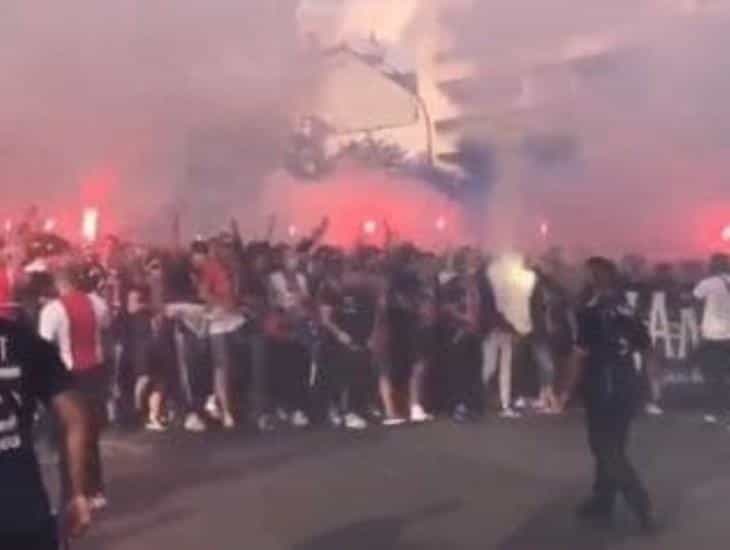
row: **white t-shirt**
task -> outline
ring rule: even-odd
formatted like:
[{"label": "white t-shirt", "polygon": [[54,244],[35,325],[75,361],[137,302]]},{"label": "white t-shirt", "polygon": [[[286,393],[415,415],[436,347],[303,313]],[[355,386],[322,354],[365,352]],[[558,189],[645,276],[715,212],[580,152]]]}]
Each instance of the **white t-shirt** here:
[{"label": "white t-shirt", "polygon": [[730,340],[730,275],[719,275],[707,278],[700,282],[694,291],[694,297],[705,302],[705,308],[702,323],[701,332],[704,339],[713,341],[724,340]]},{"label": "white t-shirt", "polygon": [[530,307],[530,301],[537,282],[537,277],[535,272],[524,267],[523,260],[518,256],[509,254],[496,259],[487,269],[488,278],[493,288],[497,309],[520,335],[526,335],[532,332],[533,328]]}]

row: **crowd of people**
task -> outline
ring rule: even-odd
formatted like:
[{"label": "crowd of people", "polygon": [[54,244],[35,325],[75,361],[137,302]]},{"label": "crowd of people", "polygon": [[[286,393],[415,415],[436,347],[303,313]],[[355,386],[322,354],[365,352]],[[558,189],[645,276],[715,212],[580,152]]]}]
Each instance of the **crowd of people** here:
[{"label": "crowd of people", "polygon": [[[123,242],[112,236],[78,247],[29,224],[21,225],[0,243],[0,303],[4,314],[34,325],[42,337],[58,346],[62,359],[92,403],[100,427],[106,421],[143,424],[148,430],[163,431],[175,426],[199,433],[215,426],[230,430],[244,423],[264,432],[288,425],[302,429],[316,422],[359,431],[376,422],[388,426],[433,420],[434,415],[447,415],[460,422],[478,418],[490,409],[490,381],[495,380],[499,416],[517,419],[526,405],[537,413],[560,414],[565,406],[565,382],[576,337],[576,309],[583,299],[583,270],[567,263],[556,249],[532,260],[509,254],[491,258],[475,248],[466,247],[435,253],[398,240],[389,229],[381,245],[362,242],[347,250],[326,244],[327,219],[308,236],[297,242],[245,241],[234,222],[229,230],[186,246],[150,247]],[[713,363],[722,363],[730,336],[712,325],[714,318],[730,317],[714,297],[730,289],[709,282],[693,288],[706,274],[695,262],[681,266],[659,265],[651,274],[640,257],[626,257],[620,264],[627,302],[637,314],[647,316],[647,298],[652,288],[662,288],[670,300],[698,307],[697,298],[708,300],[703,336],[723,342],[710,348]],[[635,360],[645,374],[647,411],[660,414],[661,382],[652,353]],[[718,408],[727,403],[715,368],[710,376],[713,399]],[[712,263],[712,275],[728,273],[727,260],[718,256]]]}]

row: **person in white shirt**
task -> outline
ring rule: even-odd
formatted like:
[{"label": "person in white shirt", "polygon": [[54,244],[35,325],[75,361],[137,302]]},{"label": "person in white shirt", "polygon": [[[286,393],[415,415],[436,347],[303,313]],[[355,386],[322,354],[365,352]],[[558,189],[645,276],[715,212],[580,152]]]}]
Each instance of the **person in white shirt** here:
[{"label": "person in white shirt", "polygon": [[506,254],[494,260],[487,269],[488,279],[493,289],[497,309],[503,322],[488,335],[483,344],[483,383],[488,384],[494,374],[499,370],[499,391],[502,410],[501,416],[505,418],[515,418],[520,415],[512,408],[512,379],[513,349],[518,340],[530,334],[533,330],[530,301],[537,283],[537,277],[534,271],[527,268],[523,258],[516,254]]},{"label": "person in white shirt", "polygon": [[707,413],[704,418],[709,424],[718,422],[719,415],[728,412],[728,394],[726,386],[728,372],[730,371],[730,258],[722,253],[711,257],[709,269],[710,276],[701,281],[694,290],[694,295],[704,306],[701,328],[702,343],[700,353],[702,371],[707,390]]}]

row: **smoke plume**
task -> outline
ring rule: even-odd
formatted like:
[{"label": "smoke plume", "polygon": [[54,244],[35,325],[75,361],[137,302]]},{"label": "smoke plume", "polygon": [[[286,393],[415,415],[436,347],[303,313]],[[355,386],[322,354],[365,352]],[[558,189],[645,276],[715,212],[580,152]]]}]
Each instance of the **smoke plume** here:
[{"label": "smoke plume", "polygon": [[4,44],[0,57],[4,83],[0,111],[0,158],[5,199],[0,206],[3,211],[17,210],[21,205],[34,201],[72,230],[83,203],[96,202],[108,229],[125,229],[148,236],[167,221],[173,210],[180,210],[189,228],[204,229],[203,219],[220,221],[230,213],[230,205],[252,202],[266,175],[278,164],[282,139],[295,106],[307,92],[308,78],[307,62],[299,48],[295,18],[296,0],[239,0],[155,2],[103,2],[79,0],[70,3],[9,1],[3,4],[0,26]]},{"label": "smoke plume", "polygon": [[[474,62],[479,79],[470,99],[478,111],[490,113],[496,130],[481,132],[481,139],[497,146],[502,175],[485,211],[496,223],[491,229],[510,236],[508,246],[536,245],[539,227],[550,224],[546,244],[618,253],[636,250],[659,257],[702,253],[725,244],[719,239],[724,226],[730,223],[729,144],[730,112],[727,102],[730,80],[721,55],[730,40],[730,12],[720,7],[721,2],[661,2],[560,0],[556,2],[481,0],[456,9],[441,9],[440,19],[452,36],[451,54]],[[521,79],[519,98],[505,101],[498,92]],[[521,140],[503,137],[516,128]]]},{"label": "smoke plume", "polygon": [[[730,109],[727,105],[730,77],[722,55],[730,40],[730,14],[719,1],[627,0],[510,0],[349,0],[325,23],[331,40],[371,35],[410,54],[422,80],[439,80],[439,63],[423,63],[434,55],[471,63],[474,76],[457,115],[478,113],[484,124],[471,126],[464,137],[483,143],[497,160],[497,182],[486,201],[469,207],[488,221],[486,232],[473,238],[496,248],[561,246],[614,253],[638,250],[657,256],[697,254],[727,245],[719,237],[730,220]],[[292,116],[316,87],[316,77],[297,32],[298,9],[317,2],[241,0],[112,3],[80,0],[69,3],[10,0],[3,4],[0,26],[5,45],[0,55],[4,86],[0,112],[0,156],[5,200],[0,203],[1,216],[32,201],[55,209],[61,227],[74,228],[83,206],[98,205],[108,225],[158,236],[174,211],[180,211],[187,231],[215,231],[231,213],[259,228],[291,189],[275,173]]]}]

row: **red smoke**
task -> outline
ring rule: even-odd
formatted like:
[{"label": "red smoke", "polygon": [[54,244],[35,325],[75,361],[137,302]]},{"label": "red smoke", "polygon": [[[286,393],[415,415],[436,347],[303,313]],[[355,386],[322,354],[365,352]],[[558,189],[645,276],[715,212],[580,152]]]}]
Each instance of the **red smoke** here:
[{"label": "red smoke", "polygon": [[440,247],[459,243],[465,238],[459,206],[425,183],[382,172],[371,171],[355,167],[345,167],[323,181],[306,183],[283,177],[272,182],[266,189],[263,203],[270,213],[277,214],[280,230],[294,224],[300,231],[307,231],[324,216],[329,216],[331,224],[326,238],[330,243],[347,246],[359,240],[379,245],[383,243],[387,226],[391,227],[401,241],[410,241],[426,247]]}]

